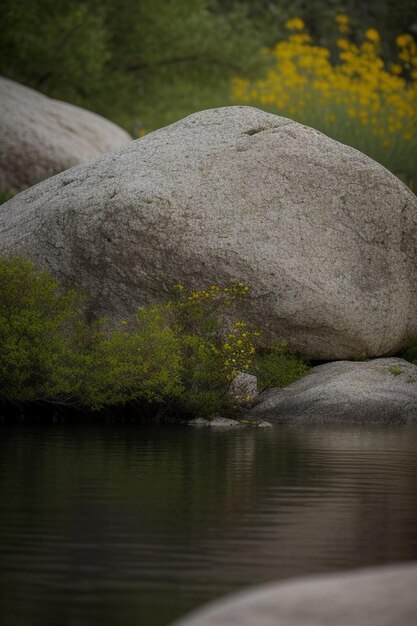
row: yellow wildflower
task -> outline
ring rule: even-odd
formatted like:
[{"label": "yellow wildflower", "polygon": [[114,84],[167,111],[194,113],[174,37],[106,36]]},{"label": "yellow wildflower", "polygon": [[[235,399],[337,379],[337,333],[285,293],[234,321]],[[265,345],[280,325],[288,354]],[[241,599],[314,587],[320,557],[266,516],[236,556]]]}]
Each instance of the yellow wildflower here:
[{"label": "yellow wildflower", "polygon": [[400,75],[402,73],[402,69],[401,65],[393,63],[390,67],[392,73],[396,75]]},{"label": "yellow wildflower", "polygon": [[348,25],[350,20],[348,16],[344,14],[340,14],[335,17],[335,20],[338,25]]},{"label": "yellow wildflower", "polygon": [[370,41],[373,43],[379,43],[380,41],[380,37],[379,33],[376,29],[372,28],[369,28],[365,33],[365,37]]},{"label": "yellow wildflower", "polygon": [[339,38],[336,43],[339,48],[343,50],[348,50],[350,47],[350,43],[348,39],[344,38]]},{"label": "yellow wildflower", "polygon": [[413,37],[409,34],[402,34],[398,36],[397,35],[396,42],[397,46],[401,48],[403,48],[413,43]]},{"label": "yellow wildflower", "polygon": [[336,16],[335,20],[338,26],[339,33],[346,34],[350,31],[349,24],[349,17],[346,15],[341,14],[341,15]]},{"label": "yellow wildflower", "polygon": [[289,30],[295,30],[300,31],[304,29],[305,25],[302,19],[298,18],[292,18],[285,23],[285,28]]},{"label": "yellow wildflower", "polygon": [[[269,108],[275,108],[278,113],[327,132],[336,139],[349,143],[366,152],[369,145],[370,156],[376,157],[380,155],[383,163],[387,152],[387,135],[392,146],[395,136],[401,137],[417,124],[417,45],[410,34],[399,35],[396,40],[399,50],[397,62],[386,67],[379,51],[380,35],[376,29],[370,28],[365,31],[364,41],[354,44],[348,36],[339,36],[337,43],[339,53],[337,62],[332,60],[329,49],[312,43],[307,33],[294,31],[304,30],[304,23],[293,17],[286,25],[290,32],[287,38],[275,44],[265,55],[270,61],[270,65],[264,76],[259,80],[234,79],[234,96],[241,102],[259,102]],[[336,19],[341,34],[343,26],[349,32],[349,17],[340,14]],[[366,144],[366,133],[360,132],[365,126],[374,139]]]}]

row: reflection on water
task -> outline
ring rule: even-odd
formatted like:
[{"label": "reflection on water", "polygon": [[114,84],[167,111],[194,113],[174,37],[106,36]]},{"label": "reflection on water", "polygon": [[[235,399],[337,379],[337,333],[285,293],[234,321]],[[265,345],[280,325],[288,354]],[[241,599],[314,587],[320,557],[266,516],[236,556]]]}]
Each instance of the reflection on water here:
[{"label": "reflection on water", "polygon": [[417,558],[417,427],[336,427],[253,429],[219,432],[182,427],[73,427],[67,426],[1,428],[0,433],[0,619],[1,626],[165,626],[174,618],[217,596],[260,582],[318,572]]}]

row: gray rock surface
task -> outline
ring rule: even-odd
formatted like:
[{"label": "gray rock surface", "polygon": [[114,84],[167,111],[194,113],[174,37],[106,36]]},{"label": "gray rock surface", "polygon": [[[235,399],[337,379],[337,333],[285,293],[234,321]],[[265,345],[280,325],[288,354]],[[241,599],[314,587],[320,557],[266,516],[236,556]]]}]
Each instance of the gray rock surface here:
[{"label": "gray rock surface", "polygon": [[237,594],[214,603],[176,622],[171,626],[415,626],[417,622],[417,564],[409,564],[367,569],[269,584]]},{"label": "gray rock surface", "polygon": [[1,104],[0,127],[1,144],[0,149],[0,192],[12,190],[17,191],[32,185],[72,166],[114,149],[131,141],[131,137],[117,125],[98,115],[76,106],[50,98],[30,88],[0,76],[0,100]]},{"label": "gray rock surface", "polygon": [[188,421],[187,424],[192,426],[201,427],[206,427],[210,426],[210,421],[204,418],[200,417],[193,419]]},{"label": "gray rock surface", "polygon": [[246,404],[255,398],[258,392],[257,389],[258,388],[257,377],[248,373],[243,372],[239,372],[237,376],[233,380],[230,385],[228,391],[228,396],[232,402],[238,405],[242,405]]},{"label": "gray rock surface", "polygon": [[397,351],[417,328],[417,198],[395,177],[370,158],[307,127],[251,107],[229,107],[199,112],[89,163],[77,166],[20,194],[0,208],[0,252],[26,254],[69,284],[83,287],[92,298],[92,310],[118,320],[132,313],[136,307],[158,300],[180,282],[192,288],[241,281],[252,287],[251,297],[242,306],[241,317],[264,331],[265,340],[285,341],[305,355],[320,359],[340,359],[365,354],[375,357]]},{"label": "gray rock surface", "polygon": [[210,423],[208,425],[213,428],[233,428],[241,426],[241,424],[236,420],[219,416],[207,421]]},{"label": "gray rock surface", "polygon": [[248,415],[251,419],[266,419],[274,423],[311,424],[318,423],[417,423],[417,366],[399,358],[388,358],[362,362],[340,361],[314,367],[304,378],[283,389],[271,389],[257,396]]}]

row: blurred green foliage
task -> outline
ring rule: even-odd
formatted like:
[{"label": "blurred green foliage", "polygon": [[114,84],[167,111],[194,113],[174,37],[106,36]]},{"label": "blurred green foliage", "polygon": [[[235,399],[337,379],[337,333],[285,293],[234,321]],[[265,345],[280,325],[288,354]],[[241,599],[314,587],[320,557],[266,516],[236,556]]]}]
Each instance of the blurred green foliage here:
[{"label": "blurred green foliage", "polygon": [[26,84],[51,96],[81,105],[103,114],[126,127],[132,134],[139,134],[142,127],[157,128],[196,110],[224,104],[228,94],[230,75],[245,71],[256,63],[257,51],[261,43],[241,6],[218,13],[211,10],[208,0],[126,0],[121,3],[110,0],[61,0],[57,3],[51,0],[4,0],[1,5],[2,38],[0,45],[0,72],[10,78]]},{"label": "blurred green foliage", "polygon": [[352,27],[360,40],[368,27],[375,27],[381,32],[383,40],[387,42],[386,52],[395,53],[394,41],[396,36],[402,32],[410,32],[417,36],[417,16],[415,0],[294,0],[290,3],[286,0],[217,0],[216,4],[224,10],[231,10],[243,4],[251,21],[259,25],[268,37],[265,41],[265,45],[271,45],[281,38],[285,32],[283,26],[286,21],[294,17],[299,17],[304,20],[314,40],[327,47],[332,43],[335,14],[346,14],[351,17]]},{"label": "blurred green foliage", "polygon": [[375,26],[381,31],[383,41],[393,43],[397,33],[416,30],[415,0],[370,0],[365,3],[358,0],[317,0],[310,2],[295,0],[290,4],[281,0],[128,0],[122,2],[108,0],[3,0],[0,6],[2,33],[0,44],[0,72],[10,78],[26,84],[51,96],[81,105],[102,114],[119,123],[136,136],[176,120],[196,110],[224,105],[230,103],[230,77],[237,75],[249,78],[256,75],[264,62],[259,52],[263,45],[270,46],[283,36],[285,20],[297,16],[303,18],[316,41],[329,47],[333,41],[334,14],[345,12],[350,15],[355,32],[361,37],[366,27]]}]

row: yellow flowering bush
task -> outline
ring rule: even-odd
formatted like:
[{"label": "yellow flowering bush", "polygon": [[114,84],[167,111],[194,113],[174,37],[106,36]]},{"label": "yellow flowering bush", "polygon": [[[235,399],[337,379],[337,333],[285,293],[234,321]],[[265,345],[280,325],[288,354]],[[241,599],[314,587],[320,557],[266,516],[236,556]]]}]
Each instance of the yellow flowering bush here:
[{"label": "yellow flowering bush", "polygon": [[238,78],[233,79],[232,97],[236,101],[243,102],[260,103],[263,107],[311,126],[342,142],[352,145],[380,162],[415,188],[417,181],[417,44],[410,34],[399,35],[396,40],[398,51],[398,61],[387,66],[381,55],[381,39],[378,31],[373,28],[366,29],[362,42],[355,42],[351,36],[348,16],[339,14],[336,19],[338,34],[336,45],[337,52],[332,54],[328,48],[314,44],[303,23],[299,18],[290,19],[286,24],[289,33],[286,39],[277,43],[273,49],[264,49],[263,54],[271,63],[264,77],[255,81]]},{"label": "yellow flowering bush", "polygon": [[232,313],[230,309],[249,294],[249,287],[240,282],[229,286],[211,285],[204,289],[191,291],[181,284],[175,286],[176,298],[168,303],[170,310],[171,324],[181,342],[183,354],[183,391],[179,399],[181,407],[187,411],[204,415],[227,410],[227,391],[230,383],[240,371],[247,371],[251,369],[255,352],[255,341],[259,333],[249,329],[244,321],[231,322]]},{"label": "yellow flowering bush", "polygon": [[204,414],[227,410],[228,399],[226,393],[230,383],[241,371],[257,375],[260,390],[273,386],[283,387],[293,382],[306,374],[310,368],[304,360],[291,352],[286,344],[278,344],[261,347],[262,332],[251,328],[242,319],[230,323],[231,310],[228,314],[229,323],[223,316],[226,308],[236,305],[251,292],[249,288],[241,282],[227,287],[212,285],[206,289],[197,291],[189,291],[182,285],[176,285],[175,289],[179,295],[176,303],[171,303],[174,318],[179,324],[178,335],[183,343],[185,357],[183,361],[185,366],[183,383],[184,389],[180,397],[181,406],[193,412]]},{"label": "yellow flowering bush", "polygon": [[233,380],[239,372],[246,372],[252,369],[253,359],[256,351],[255,342],[256,338],[260,336],[260,331],[250,331],[245,322],[239,321],[234,323],[233,327],[226,337],[226,341],[221,345],[221,353],[223,356],[223,362],[228,380]]}]

